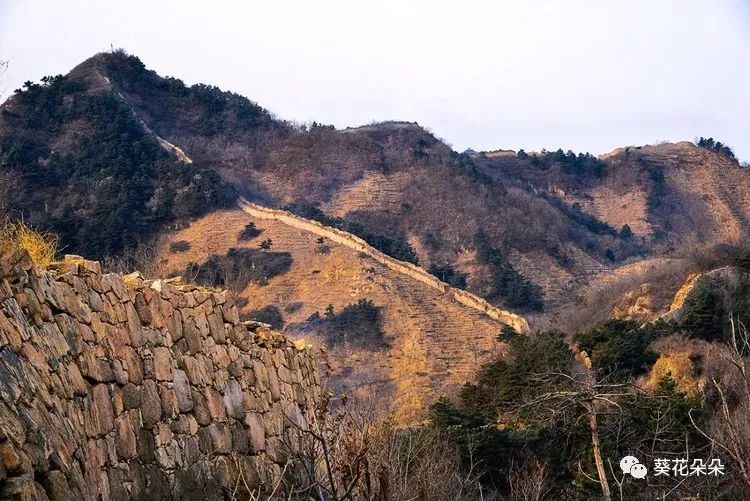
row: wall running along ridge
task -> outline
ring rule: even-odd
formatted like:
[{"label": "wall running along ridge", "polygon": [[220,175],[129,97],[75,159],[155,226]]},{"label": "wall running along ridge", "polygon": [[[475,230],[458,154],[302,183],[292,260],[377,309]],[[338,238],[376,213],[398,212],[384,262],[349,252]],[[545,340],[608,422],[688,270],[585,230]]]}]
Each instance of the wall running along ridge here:
[{"label": "wall running along ridge", "polygon": [[239,483],[238,498],[249,497],[244,485],[268,494],[279,482],[287,456],[294,452],[295,436],[320,403],[320,382],[314,358],[302,344],[296,344],[256,323],[239,321],[237,309],[223,293],[167,281],[145,281],[138,275],[102,274],[100,264],[71,255],[43,270],[35,269],[23,254],[9,262],[0,260],[0,499],[228,499]]},{"label": "wall running along ridge", "polygon": [[529,327],[526,319],[518,315],[498,308],[490,304],[485,300],[464,290],[451,287],[417,265],[395,259],[375,249],[362,239],[350,233],[334,228],[328,227],[316,221],[306,219],[282,210],[267,208],[247,201],[241,197],[238,205],[245,212],[258,219],[270,219],[279,221],[292,227],[310,232],[357,251],[362,252],[395,272],[401,273],[444,293],[450,293],[455,300],[464,305],[482,312],[494,319],[513,326],[518,332],[529,333]]}]

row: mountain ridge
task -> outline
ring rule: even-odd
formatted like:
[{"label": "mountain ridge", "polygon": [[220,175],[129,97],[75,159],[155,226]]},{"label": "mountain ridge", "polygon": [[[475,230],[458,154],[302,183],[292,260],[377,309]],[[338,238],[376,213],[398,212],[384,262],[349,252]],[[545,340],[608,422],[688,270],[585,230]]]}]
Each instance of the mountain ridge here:
[{"label": "mountain ridge", "polygon": [[[117,96],[180,166],[189,158],[197,168],[216,171],[246,199],[276,209],[290,208],[300,216],[333,222],[382,249],[402,250],[424,268],[449,266],[466,277],[466,289],[500,307],[523,311],[536,326],[553,324],[575,303],[586,299],[592,281],[615,275],[616,270],[642,260],[658,262],[672,253],[689,259],[694,251],[714,246],[744,247],[748,240],[747,171],[719,152],[682,142],[676,144],[621,148],[597,157],[560,151],[457,154],[423,127],[411,122],[387,122],[340,130],[323,124],[296,125],[276,119],[271,113],[243,97],[201,84],[186,87],[179,79],[160,77],[133,56],[117,52],[99,54],[75,67],[68,79],[89,93]],[[32,215],[31,220],[53,230],[58,224],[27,200],[12,201],[13,208]],[[542,301],[510,297],[506,282],[532,291],[540,285],[545,312],[532,309]],[[150,233],[177,228],[212,204],[195,204],[195,213],[166,224],[146,223]],[[12,96],[3,107],[0,130],[6,138],[20,96]],[[493,265],[477,253],[475,238],[482,231],[497,258]],[[86,239],[79,237],[70,250],[90,255]],[[54,139],[76,129],[61,117],[65,132],[48,131]],[[44,84],[50,89],[68,85],[63,81]],[[41,89],[39,100],[54,92]],[[28,156],[23,161],[30,165],[38,163]],[[11,141],[3,150],[13,150]],[[72,211],[83,211],[73,203]]]}]

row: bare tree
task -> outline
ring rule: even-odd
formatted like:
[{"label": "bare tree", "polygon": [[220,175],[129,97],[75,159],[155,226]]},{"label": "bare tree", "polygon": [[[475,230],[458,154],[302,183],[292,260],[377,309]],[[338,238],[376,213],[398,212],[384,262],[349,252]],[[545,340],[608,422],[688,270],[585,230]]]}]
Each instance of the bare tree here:
[{"label": "bare tree", "polygon": [[103,266],[106,271],[126,274],[139,270],[145,277],[152,278],[163,278],[166,271],[165,267],[166,261],[160,257],[161,240],[156,238],[141,242],[135,246],[127,248],[118,255],[105,257],[103,261]]},{"label": "bare tree", "polygon": [[352,404],[344,400],[337,403],[335,409],[327,399],[312,418],[308,415],[306,422],[288,416],[289,421],[295,425],[297,433],[286,437],[287,450],[292,464],[285,491],[292,498],[309,498],[321,500],[334,500],[379,499],[389,501],[420,499],[449,500],[483,500],[496,498],[494,492],[488,492],[481,487],[478,464],[474,460],[473,447],[468,448],[468,464],[462,464],[457,446],[444,434],[428,427],[401,428],[388,421],[380,422],[374,420],[374,407],[362,403]]},{"label": "bare tree", "polygon": [[570,372],[552,372],[534,375],[532,379],[538,387],[551,389],[525,399],[514,412],[530,414],[536,423],[549,424],[563,420],[571,420],[576,423],[585,420],[590,434],[592,451],[597,471],[597,478],[587,476],[591,480],[600,484],[604,500],[611,501],[611,492],[604,464],[600,435],[598,416],[602,408],[613,409],[622,412],[618,399],[631,396],[634,390],[633,384],[629,382],[623,383],[609,382],[607,377],[599,378],[592,368],[591,361],[585,351],[579,351],[572,362]]},{"label": "bare tree", "polygon": [[514,465],[511,469],[508,475],[508,481],[510,488],[510,497],[515,501],[541,501],[550,493],[552,486],[550,479],[548,463],[532,458],[519,465]]},{"label": "bare tree", "polygon": [[719,347],[719,363],[713,374],[708,375],[711,384],[706,389],[714,394],[708,396],[717,399],[718,409],[705,425],[698,425],[691,412],[690,418],[693,425],[703,437],[707,439],[713,448],[729,456],[738,469],[745,488],[750,489],[750,336],[746,327],[739,319],[730,314],[730,340],[723,346]]}]

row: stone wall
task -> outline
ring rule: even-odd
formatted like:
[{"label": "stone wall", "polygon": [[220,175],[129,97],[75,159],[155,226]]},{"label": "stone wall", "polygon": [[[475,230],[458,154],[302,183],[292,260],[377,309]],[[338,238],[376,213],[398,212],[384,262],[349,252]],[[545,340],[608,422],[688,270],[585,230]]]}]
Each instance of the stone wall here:
[{"label": "stone wall", "polygon": [[295,228],[301,229],[318,235],[367,255],[392,270],[406,275],[441,292],[449,292],[455,300],[467,306],[478,310],[492,318],[513,326],[519,332],[530,332],[527,320],[521,316],[496,307],[492,305],[482,298],[464,290],[451,287],[417,265],[395,259],[373,248],[362,239],[348,232],[335,228],[328,227],[318,222],[303,218],[286,211],[276,209],[272,209],[251,203],[241,198],[238,205],[242,210],[256,218],[277,220]]},{"label": "stone wall", "polygon": [[45,270],[34,269],[22,255],[12,263],[0,261],[0,499],[105,499],[228,498],[240,481],[239,499],[245,484],[253,489],[270,492],[280,479],[292,439],[319,403],[320,383],[314,358],[306,348],[268,330],[263,324],[239,321],[237,309],[224,294],[168,281],[145,281],[138,275],[103,274],[98,263],[71,256]]}]

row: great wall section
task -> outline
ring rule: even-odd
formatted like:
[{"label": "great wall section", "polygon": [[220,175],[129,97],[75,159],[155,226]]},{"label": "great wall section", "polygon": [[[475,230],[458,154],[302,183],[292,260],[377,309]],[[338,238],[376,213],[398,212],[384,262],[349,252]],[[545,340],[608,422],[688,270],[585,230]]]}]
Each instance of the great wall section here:
[{"label": "great wall section", "polygon": [[464,305],[482,312],[491,318],[513,326],[519,332],[529,332],[529,327],[526,319],[516,314],[498,308],[490,304],[485,300],[464,290],[451,287],[420,267],[411,263],[400,261],[385,254],[373,248],[362,239],[350,233],[334,228],[328,227],[318,222],[300,217],[286,211],[268,208],[240,199],[239,206],[245,212],[258,219],[272,219],[288,225],[326,238],[334,242],[365,254],[393,271],[406,275],[432,288],[444,293],[450,294],[453,299]]},{"label": "great wall section", "polygon": [[237,309],[222,293],[161,280],[145,281],[138,275],[103,274],[98,263],[67,255],[66,259],[39,270],[23,257],[0,262],[0,499],[219,499],[249,496],[247,488],[268,494],[280,483],[288,455],[294,451],[295,437],[320,402],[320,381],[314,358],[308,349],[253,322],[240,322]]}]

